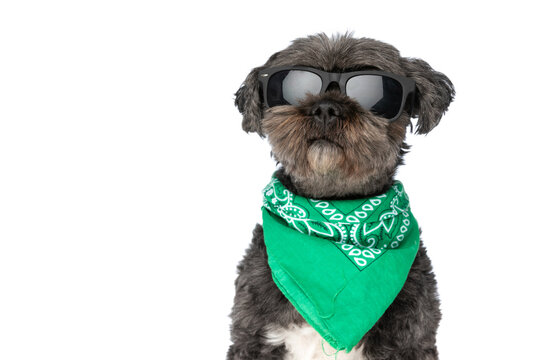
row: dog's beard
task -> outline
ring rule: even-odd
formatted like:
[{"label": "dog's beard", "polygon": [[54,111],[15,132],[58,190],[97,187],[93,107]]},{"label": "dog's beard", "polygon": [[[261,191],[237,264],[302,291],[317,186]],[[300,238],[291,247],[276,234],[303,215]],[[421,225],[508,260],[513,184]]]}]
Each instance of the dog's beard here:
[{"label": "dog's beard", "polygon": [[323,127],[299,107],[285,105],[268,109],[263,120],[263,132],[268,138],[275,159],[282,164],[285,171],[300,188],[304,189],[306,194],[316,197],[346,196],[350,194],[377,191],[374,187],[384,186],[392,174],[399,161],[400,147],[403,141],[404,131],[400,130],[399,136],[390,136],[389,122],[364,112],[351,112],[352,115],[341,117],[329,127]]},{"label": "dog's beard", "polygon": [[307,159],[310,167],[315,173],[324,176],[339,173],[340,168],[342,168],[345,160],[345,155],[343,149],[336,143],[323,139],[317,139],[319,140],[314,140],[308,148],[307,155]]}]

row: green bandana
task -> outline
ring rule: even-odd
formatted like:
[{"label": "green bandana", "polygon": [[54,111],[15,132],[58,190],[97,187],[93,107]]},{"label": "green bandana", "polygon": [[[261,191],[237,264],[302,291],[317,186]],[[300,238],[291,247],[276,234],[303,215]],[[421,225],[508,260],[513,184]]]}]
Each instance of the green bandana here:
[{"label": "green bandana", "polygon": [[389,191],[377,197],[348,200],[334,200],[330,201],[309,199],[293,194],[282,185],[275,176],[263,191],[263,227],[269,262],[274,282],[310,325],[335,349],[350,351],[385,312],[402,288],[419,247],[419,231],[417,222],[410,211],[408,198],[400,182],[395,182]]}]

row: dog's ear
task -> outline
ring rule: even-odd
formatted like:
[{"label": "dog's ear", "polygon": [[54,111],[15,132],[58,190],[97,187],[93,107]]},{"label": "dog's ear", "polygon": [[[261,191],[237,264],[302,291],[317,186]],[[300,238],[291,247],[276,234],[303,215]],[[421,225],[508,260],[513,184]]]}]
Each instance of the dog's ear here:
[{"label": "dog's ear", "polygon": [[262,137],[263,135],[261,122],[263,115],[263,111],[262,96],[260,86],[258,79],[258,75],[262,67],[258,67],[253,69],[248,75],[243,83],[235,94],[235,105],[243,116],[242,127],[246,132],[257,132]]},{"label": "dog's ear", "polygon": [[416,89],[414,105],[411,116],[418,117],[416,128],[416,134],[426,134],[439,124],[441,118],[454,98],[455,93],[454,86],[447,76],[432,69],[428,63],[420,59],[408,58],[403,58],[403,66],[406,72],[406,76],[412,78],[416,83]]}]

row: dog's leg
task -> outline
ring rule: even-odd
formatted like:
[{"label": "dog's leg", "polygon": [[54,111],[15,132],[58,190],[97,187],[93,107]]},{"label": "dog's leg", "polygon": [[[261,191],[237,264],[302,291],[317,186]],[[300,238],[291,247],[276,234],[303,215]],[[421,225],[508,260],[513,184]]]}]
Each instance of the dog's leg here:
[{"label": "dog's leg", "polygon": [[419,251],[411,269],[406,283],[394,302],[376,324],[364,337],[362,341],[364,345],[364,353],[368,360],[435,360],[439,358],[435,342],[436,331],[441,317],[435,279],[430,261],[422,242]]},{"label": "dog's leg", "polygon": [[253,233],[252,242],[244,258],[238,266],[238,277],[235,283],[236,291],[233,308],[231,315],[232,320],[231,335],[233,343],[230,347],[227,356],[227,360],[279,360],[283,359],[286,351],[284,345],[274,344],[267,337],[268,326],[284,327],[285,328],[294,323],[303,323],[302,318],[274,283],[272,278],[263,237],[263,231],[261,226],[257,225]]}]

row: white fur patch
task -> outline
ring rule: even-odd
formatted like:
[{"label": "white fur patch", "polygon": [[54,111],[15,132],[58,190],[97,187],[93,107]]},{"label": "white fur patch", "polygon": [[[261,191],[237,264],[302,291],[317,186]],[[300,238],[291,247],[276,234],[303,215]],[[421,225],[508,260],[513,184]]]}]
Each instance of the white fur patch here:
[{"label": "white fur patch", "polygon": [[307,324],[303,326],[292,325],[287,328],[272,326],[268,326],[266,334],[267,343],[271,345],[280,345],[284,344],[287,350],[287,353],[284,360],[329,360],[333,359],[354,360],[364,360],[362,348],[354,349],[349,353],[342,351],[338,352],[336,357],[336,350],[325,341],[311,326]]}]

